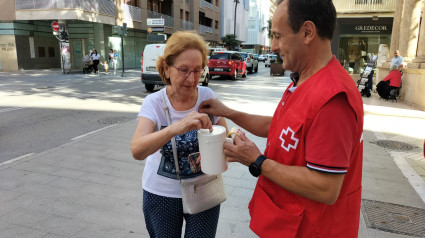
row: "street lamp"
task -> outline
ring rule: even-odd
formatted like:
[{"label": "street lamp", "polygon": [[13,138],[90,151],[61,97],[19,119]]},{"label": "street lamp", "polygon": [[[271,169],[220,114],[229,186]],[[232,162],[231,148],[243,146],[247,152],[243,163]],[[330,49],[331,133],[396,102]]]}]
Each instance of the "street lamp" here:
[{"label": "street lamp", "polygon": [[235,8],[234,21],[234,34],[236,37],[236,17],[237,13],[236,15],[237,11],[237,6],[239,2],[239,0],[234,0],[235,4]]}]

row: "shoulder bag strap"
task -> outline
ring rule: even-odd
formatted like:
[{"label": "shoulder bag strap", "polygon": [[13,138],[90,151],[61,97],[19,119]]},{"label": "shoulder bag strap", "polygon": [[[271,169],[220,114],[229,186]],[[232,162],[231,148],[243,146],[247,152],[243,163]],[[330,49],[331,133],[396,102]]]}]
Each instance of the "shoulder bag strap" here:
[{"label": "shoulder bag strap", "polygon": [[[171,139],[173,155],[174,157],[174,162],[175,164],[177,177],[181,184],[181,180],[179,167],[178,163],[177,150],[176,146],[175,137],[172,137]],[[161,93],[163,104],[163,108],[165,112],[168,123],[168,127],[169,126],[171,125],[171,121],[170,116],[169,109],[166,103],[164,94],[166,94],[166,89],[164,89],[164,93]]]}]

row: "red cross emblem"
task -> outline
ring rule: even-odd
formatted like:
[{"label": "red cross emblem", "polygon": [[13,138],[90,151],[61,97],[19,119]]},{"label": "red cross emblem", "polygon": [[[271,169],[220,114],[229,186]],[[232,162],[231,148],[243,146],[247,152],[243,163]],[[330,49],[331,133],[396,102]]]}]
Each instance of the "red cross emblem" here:
[{"label": "red cross emblem", "polygon": [[292,148],[296,150],[299,139],[295,137],[295,132],[288,126],[287,130],[283,129],[280,136],[280,140],[282,141],[281,146],[284,149],[289,152],[289,150]]}]

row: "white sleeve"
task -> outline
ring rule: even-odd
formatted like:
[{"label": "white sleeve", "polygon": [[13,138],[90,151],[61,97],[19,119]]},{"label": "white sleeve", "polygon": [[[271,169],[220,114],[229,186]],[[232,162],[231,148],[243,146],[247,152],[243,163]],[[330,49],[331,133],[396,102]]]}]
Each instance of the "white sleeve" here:
[{"label": "white sleeve", "polygon": [[154,100],[154,94],[152,94],[147,96],[141,106],[138,116],[140,117],[144,117],[149,119],[155,123],[155,125],[158,125],[158,119],[157,110],[158,106],[155,106],[156,100]]}]

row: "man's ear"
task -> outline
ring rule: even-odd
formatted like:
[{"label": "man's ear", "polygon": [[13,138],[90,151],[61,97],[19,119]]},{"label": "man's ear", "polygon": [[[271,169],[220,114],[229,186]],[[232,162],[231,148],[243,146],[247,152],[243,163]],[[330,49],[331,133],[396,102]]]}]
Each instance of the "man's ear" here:
[{"label": "man's ear", "polygon": [[305,21],[303,25],[301,30],[303,31],[304,35],[304,43],[308,45],[310,45],[312,41],[316,36],[317,35],[317,31],[316,27],[314,23],[310,21]]}]

